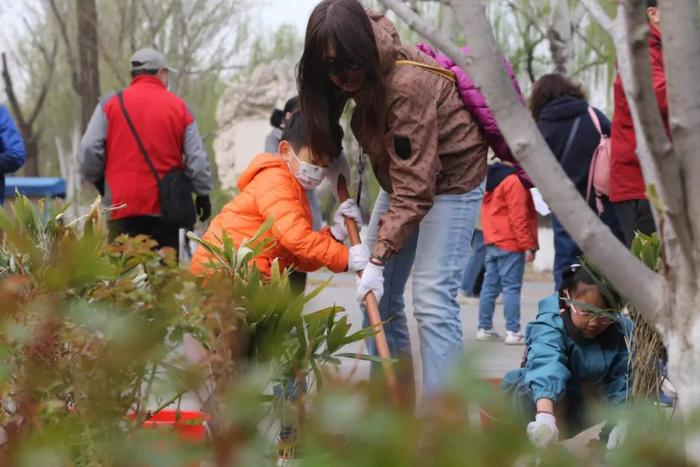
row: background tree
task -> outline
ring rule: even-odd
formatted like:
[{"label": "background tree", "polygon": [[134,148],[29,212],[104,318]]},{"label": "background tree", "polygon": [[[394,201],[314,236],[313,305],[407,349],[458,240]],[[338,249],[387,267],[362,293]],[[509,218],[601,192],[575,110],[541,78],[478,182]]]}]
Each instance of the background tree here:
[{"label": "background tree", "polygon": [[[50,34],[46,34],[45,9],[30,9],[28,16],[29,20],[24,21],[25,33],[29,40],[18,47],[14,62],[23,65],[26,69],[11,71],[7,53],[2,52],[2,79],[4,86],[5,94],[25,144],[26,158],[23,172],[28,176],[39,176],[40,172],[39,155],[39,143],[45,128],[38,119],[45,106],[54,78],[57,61],[57,44]],[[24,100],[18,90],[17,77],[26,79],[29,75],[33,85],[24,93]]]}]

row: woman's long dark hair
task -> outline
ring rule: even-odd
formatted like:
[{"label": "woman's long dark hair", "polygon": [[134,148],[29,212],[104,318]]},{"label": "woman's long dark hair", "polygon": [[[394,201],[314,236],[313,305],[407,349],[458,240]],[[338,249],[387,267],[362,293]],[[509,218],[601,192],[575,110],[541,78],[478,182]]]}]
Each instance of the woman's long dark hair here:
[{"label": "woman's long dark hair", "polygon": [[543,107],[550,102],[559,98],[566,96],[576,97],[585,100],[586,96],[581,86],[561,74],[548,74],[541,77],[535,84],[530,96],[530,107],[533,117],[537,120]]},{"label": "woman's long dark hair", "polygon": [[325,0],[316,6],[311,15],[307,26],[304,51],[298,66],[298,87],[302,109],[307,121],[311,150],[317,154],[328,154],[332,159],[338,156],[342,147],[342,130],[339,121],[348,98],[330,79],[325,64],[325,55],[329,45],[333,44],[337,56],[353,61],[365,74],[365,79],[361,93],[364,120],[360,122],[363,128],[383,129],[384,85],[378,50],[370,19],[363,7],[357,0]]}]

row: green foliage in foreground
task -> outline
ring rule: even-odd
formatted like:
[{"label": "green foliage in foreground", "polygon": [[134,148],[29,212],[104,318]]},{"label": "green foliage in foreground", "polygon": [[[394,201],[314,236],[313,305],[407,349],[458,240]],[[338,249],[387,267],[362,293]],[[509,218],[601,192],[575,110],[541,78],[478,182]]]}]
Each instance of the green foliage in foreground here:
[{"label": "green foliage in foreground", "polygon": [[[271,387],[307,379],[311,392],[283,408],[297,430],[296,449],[302,466],[461,466],[684,465],[681,433],[676,430],[678,416],[669,422],[669,414],[651,407],[623,414],[630,422],[629,442],[620,450],[609,454],[600,444],[575,449],[566,444],[538,453],[527,442],[523,420],[518,420],[491,384],[477,379],[473,362],[464,363],[450,390],[415,414],[410,407],[392,407],[382,385],[354,384],[335,369],[347,344],[371,336],[371,329],[353,333],[337,306],[303,314],[304,307],[320,290],[299,298],[290,295],[286,271],[276,271],[270,281],[263,281],[249,261],[270,244],[261,240],[263,231],[237,250],[225,237],[221,248],[199,241],[217,257],[207,279],[195,278],[175,264],[173,251],[154,252],[147,238],[121,238],[107,245],[98,201],[88,215],[71,225],[64,220],[63,207],[46,204],[34,205],[20,197],[11,216],[0,213],[0,373],[0,423],[8,440],[0,447],[0,465],[45,466],[187,466],[197,462],[219,466],[271,466],[277,464],[276,427]],[[207,404],[210,434],[206,443],[188,443],[170,429],[142,429],[143,421],[162,407],[205,385],[213,390]],[[192,335],[205,349],[203,360],[191,364],[180,352],[185,334]],[[491,422],[486,428],[480,421],[480,409],[487,409]],[[606,415],[598,415],[591,422],[604,420]]]}]

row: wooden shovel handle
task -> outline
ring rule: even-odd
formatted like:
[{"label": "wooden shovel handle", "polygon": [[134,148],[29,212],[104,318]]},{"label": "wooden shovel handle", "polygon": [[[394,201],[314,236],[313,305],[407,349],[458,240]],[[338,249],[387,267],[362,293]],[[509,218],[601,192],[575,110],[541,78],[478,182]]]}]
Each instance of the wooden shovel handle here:
[{"label": "wooden shovel handle", "polygon": [[[378,356],[386,360],[383,364],[384,371],[391,398],[394,403],[398,404],[399,398],[397,381],[393,365],[389,360],[391,356],[379,309],[378,302],[373,292],[369,292],[366,296],[364,300],[366,307],[369,321],[372,328],[376,331],[375,340]],[[356,223],[353,219],[347,218],[345,220],[348,233],[348,237],[352,246],[360,244],[361,240],[358,227]],[[347,182],[344,176],[340,175],[338,181],[337,191],[339,199],[341,203],[350,198],[347,186]]]}]

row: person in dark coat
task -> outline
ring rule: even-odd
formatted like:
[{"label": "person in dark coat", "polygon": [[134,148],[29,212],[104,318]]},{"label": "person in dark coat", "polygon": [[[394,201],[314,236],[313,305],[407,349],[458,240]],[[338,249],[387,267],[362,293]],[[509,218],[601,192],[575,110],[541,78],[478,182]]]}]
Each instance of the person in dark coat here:
[{"label": "person in dark coat", "polygon": [[[540,78],[535,84],[530,99],[531,112],[540,130],[556,158],[581,195],[586,199],[587,193],[589,172],[594,153],[600,142],[600,136],[589,113],[589,104],[581,87],[560,74],[548,74]],[[560,287],[562,274],[571,264],[576,263],[582,252],[558,220],[553,215],[554,245],[555,249],[554,274],[556,289]],[[603,212],[600,217],[620,239],[623,239],[613,207],[607,198],[603,197]],[[599,110],[594,108],[604,134],[609,136],[611,131],[610,120]],[[591,208],[595,210],[595,195],[588,200]]]}]

